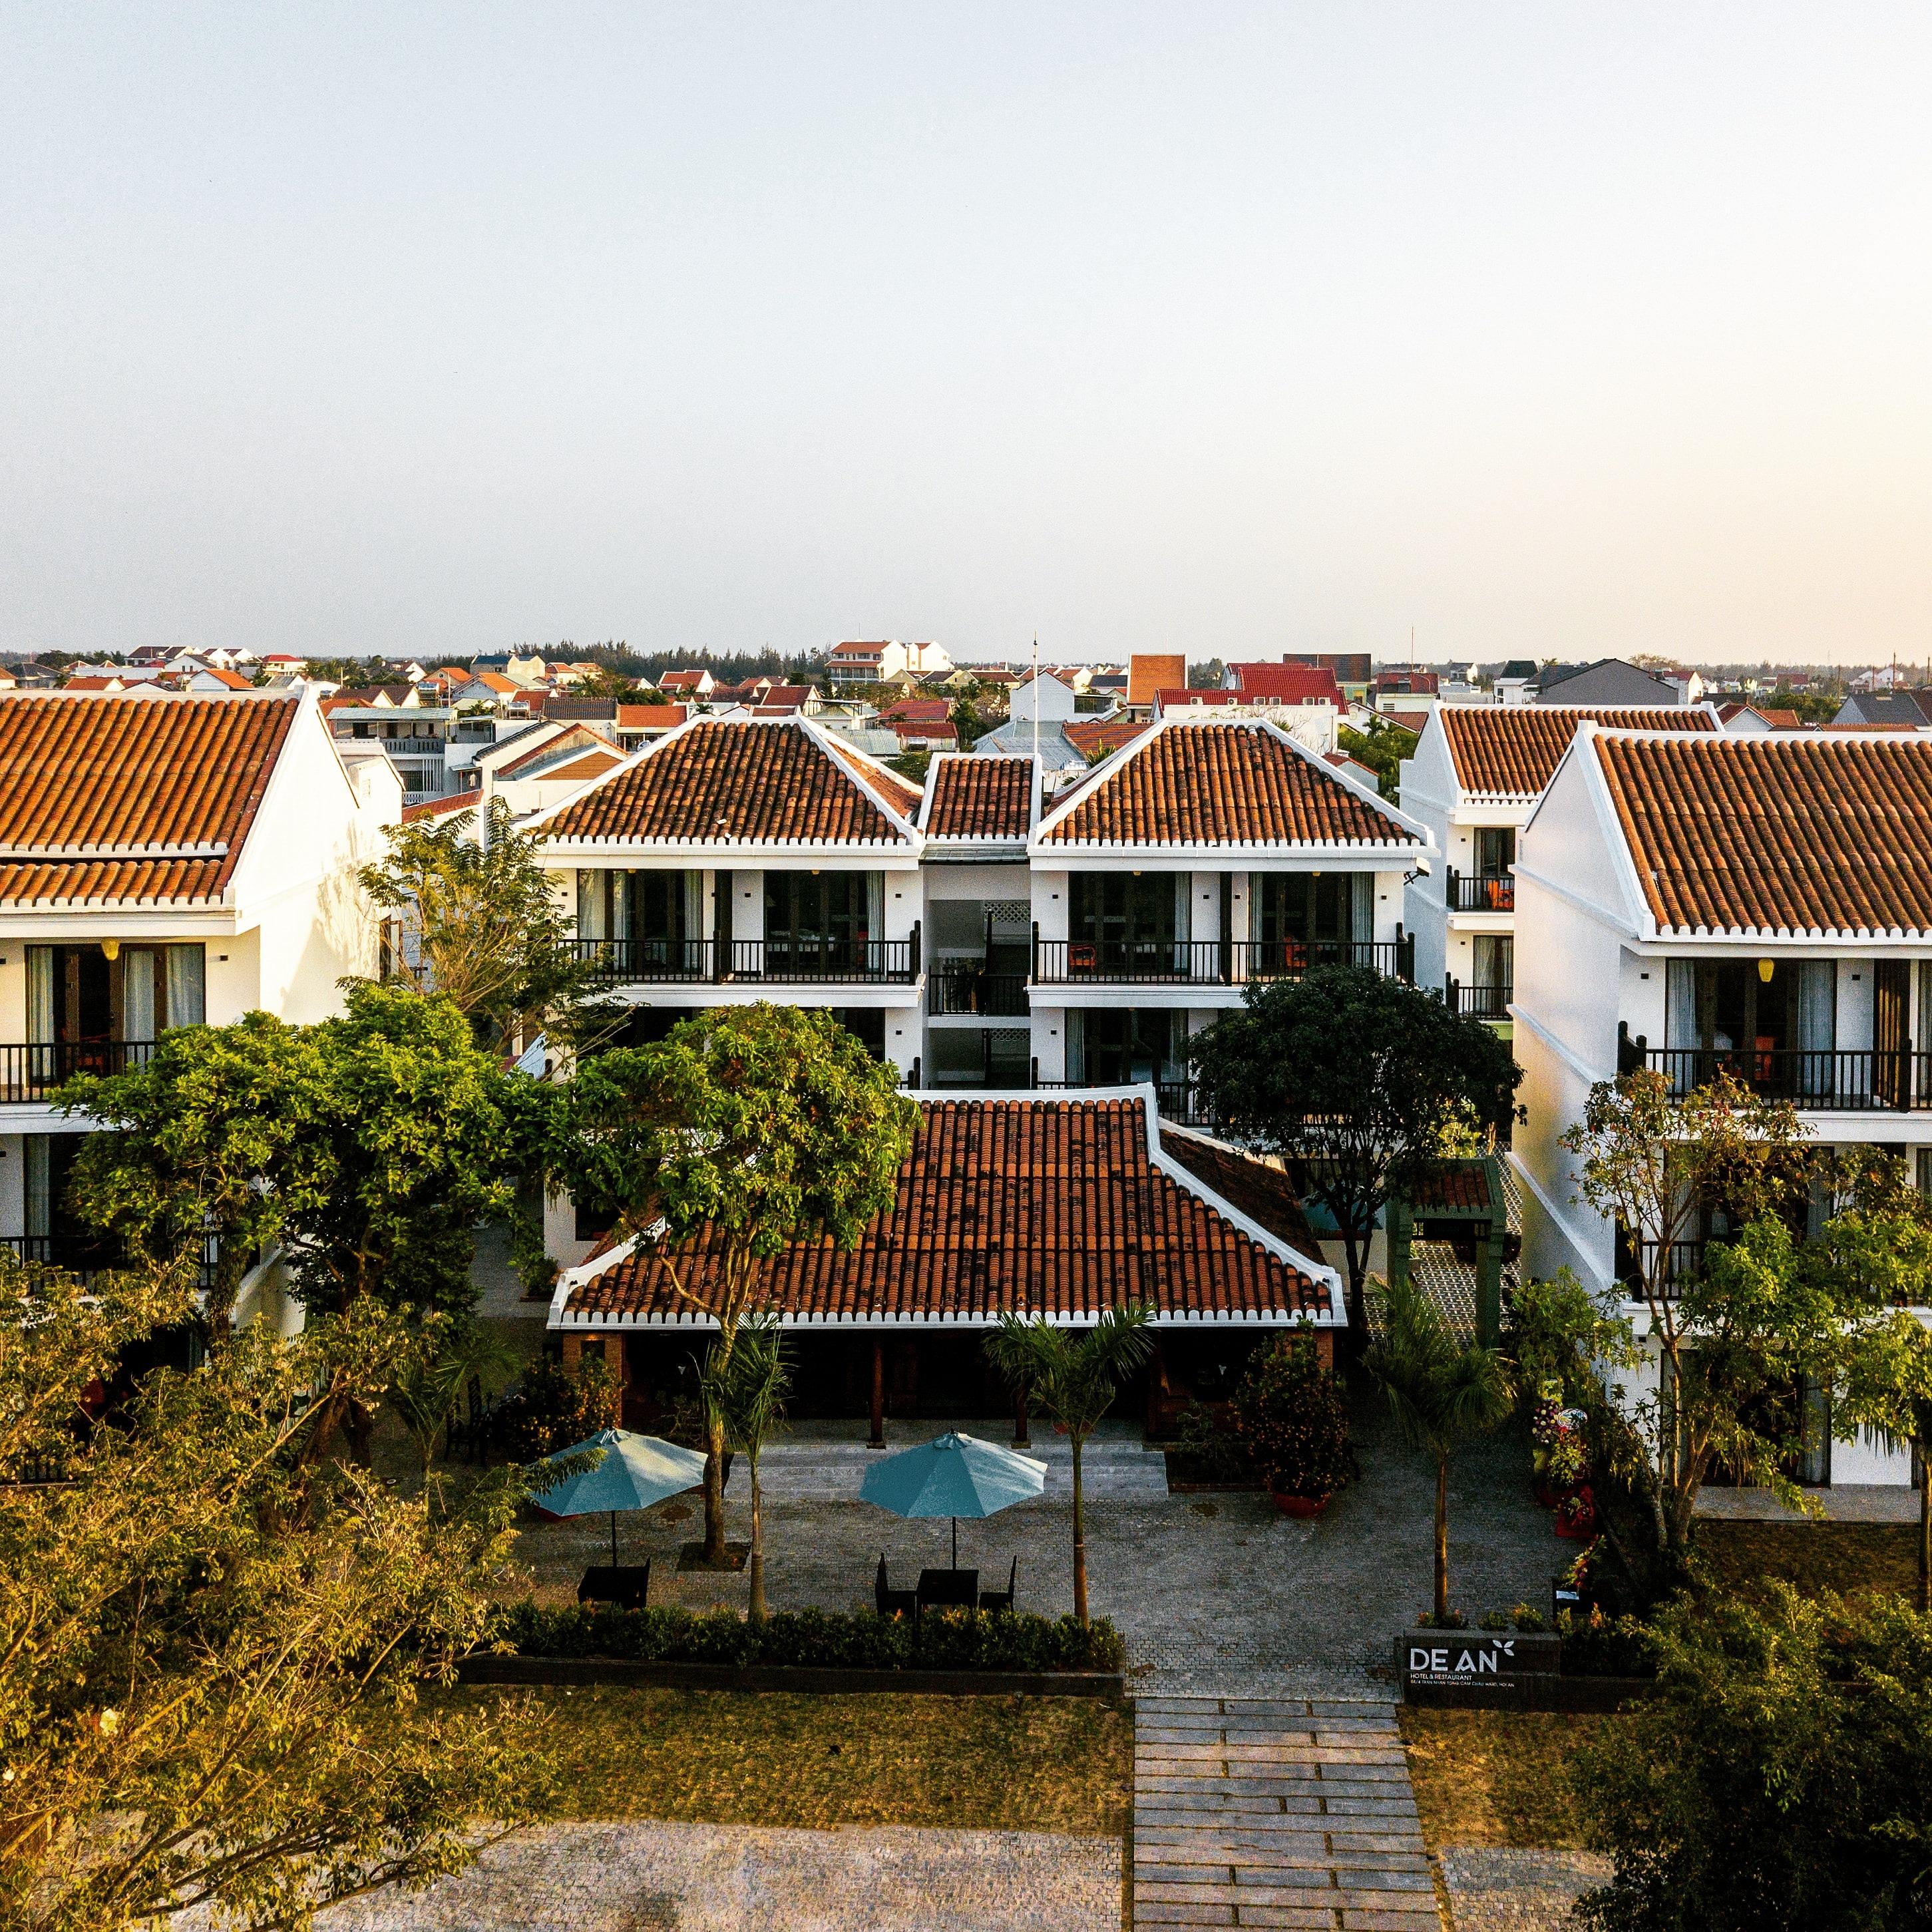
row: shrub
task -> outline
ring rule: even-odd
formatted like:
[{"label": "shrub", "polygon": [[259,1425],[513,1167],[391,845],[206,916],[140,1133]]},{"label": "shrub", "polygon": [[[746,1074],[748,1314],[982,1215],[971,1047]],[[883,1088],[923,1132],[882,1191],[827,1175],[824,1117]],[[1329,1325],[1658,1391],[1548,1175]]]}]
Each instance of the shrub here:
[{"label": "shrub", "polygon": [[506,1400],[498,1417],[498,1436],[504,1452],[514,1461],[527,1462],[550,1454],[616,1424],[622,1389],[613,1371],[602,1360],[586,1360],[573,1371],[547,1357],[530,1363],[518,1390]]},{"label": "shrub", "polygon": [[1044,1672],[1121,1670],[1125,1663],[1125,1643],[1111,1623],[1102,1618],[1082,1627],[1075,1618],[946,1610],[910,1619],[814,1610],[772,1613],[761,1624],[750,1623],[730,1610],[699,1613],[670,1606],[630,1610],[579,1604],[549,1609],[527,1599],[500,1611],[492,1635],[522,1654],[655,1663]]},{"label": "shrub", "polygon": [[1541,1634],[1548,1630],[1548,1622],[1543,1614],[1526,1601],[1518,1603],[1512,1610],[1510,1616],[1515,1630],[1520,1634]]},{"label": "shrub", "polygon": [[1468,1628],[1467,1614],[1461,1611],[1450,1610],[1438,1615],[1432,1610],[1426,1610],[1418,1616],[1415,1627],[1425,1629],[1462,1630]]},{"label": "shrub", "polygon": [[1658,1672],[1658,1690],[1578,1755],[1576,1778],[1592,1846],[1614,1856],[1614,1879],[1582,1902],[1579,1919],[1602,1932],[1850,1932],[1926,1924],[1926,1820],[1932,1814],[1932,1620],[1886,1597],[1853,1607],[1829,1596],[1810,1603],[1779,1582],[1761,1604],[1708,1594],[1679,1598],[1651,1626]]},{"label": "shrub", "polygon": [[1558,1614],[1556,1630],[1563,1639],[1562,1666],[1564,1675],[1627,1677],[1648,1676],[1654,1668],[1648,1636],[1642,1626],[1630,1616],[1608,1618],[1599,1608],[1593,1607],[1582,1618],[1567,1610]]},{"label": "shrub", "polygon": [[1508,1613],[1498,1610],[1485,1612],[1479,1619],[1478,1628],[1486,1632],[1502,1632],[1510,1629],[1510,1618]]},{"label": "shrub", "polygon": [[1324,1498],[1360,1472],[1349,1442],[1346,1406],[1336,1377],[1320,1364],[1312,1336],[1291,1336],[1256,1357],[1234,1396],[1237,1432],[1252,1456],[1274,1486],[1293,1495]]}]

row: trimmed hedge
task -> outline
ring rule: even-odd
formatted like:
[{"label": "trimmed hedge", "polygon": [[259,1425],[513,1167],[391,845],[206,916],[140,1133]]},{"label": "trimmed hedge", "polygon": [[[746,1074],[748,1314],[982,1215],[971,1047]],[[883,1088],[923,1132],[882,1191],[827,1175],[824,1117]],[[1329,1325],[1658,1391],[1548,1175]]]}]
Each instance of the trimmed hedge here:
[{"label": "trimmed hedge", "polygon": [[1030,1672],[1120,1672],[1125,1664],[1125,1642],[1110,1622],[1101,1618],[1084,1628],[1072,1617],[950,1610],[928,1611],[916,1618],[810,1610],[772,1614],[760,1624],[728,1610],[700,1613],[674,1606],[630,1610],[580,1604],[548,1609],[526,1599],[499,1612],[490,1634],[525,1656],[605,1658],[642,1663]]}]

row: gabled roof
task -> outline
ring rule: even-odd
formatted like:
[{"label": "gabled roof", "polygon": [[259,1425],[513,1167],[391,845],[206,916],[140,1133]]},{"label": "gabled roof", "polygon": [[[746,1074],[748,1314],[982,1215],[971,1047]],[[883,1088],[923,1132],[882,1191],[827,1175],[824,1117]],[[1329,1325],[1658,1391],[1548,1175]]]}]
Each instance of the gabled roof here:
[{"label": "gabled roof", "polygon": [[662,704],[619,704],[614,722],[620,730],[667,730],[684,722],[690,714],[690,706],[681,702]]},{"label": "gabled roof", "polygon": [[1932,932],[1932,740],[1777,733],[1742,737],[1699,734],[1637,736],[1593,731],[1591,742],[1643,896],[1660,929],[1677,933],[1880,937]]},{"label": "gabled roof", "polygon": [[1043,847],[1094,846],[1164,848],[1307,846],[1354,848],[1421,847],[1427,836],[1420,827],[1336,771],[1269,721],[1169,716],[1111,758],[1042,822],[1036,842]]},{"label": "gabled roof", "polygon": [[1534,799],[1546,788],[1580,723],[1588,720],[1618,729],[1714,733],[1718,728],[1710,712],[1702,707],[1653,708],[1472,706],[1449,706],[1437,711],[1459,786],[1466,794],[1495,798]]},{"label": "gabled roof", "polygon": [[1328,665],[1288,662],[1263,662],[1233,663],[1227,668],[1236,688],[1249,694],[1250,702],[1256,699],[1296,704],[1329,703],[1339,709],[1344,700],[1333,670]]},{"label": "gabled roof", "polygon": [[802,718],[754,720],[700,717],[650,743],[574,800],[532,819],[531,828],[554,840],[730,847],[770,844],[916,848],[919,838],[911,824],[922,792]]},{"label": "gabled roof", "polygon": [[[921,1124],[898,1175],[896,1199],[848,1253],[824,1241],[794,1243],[759,1265],[758,1300],[790,1323],[944,1322],[985,1328],[1010,1311],[1076,1322],[1132,1303],[1149,1306],[1162,1324],[1301,1319],[1338,1326],[1342,1318],[1335,1275],[1217,1196],[1155,1142],[1146,1090],[1066,1099],[1022,1096],[920,1100]],[[549,1318],[552,1328],[698,1324],[673,1287],[662,1258],[627,1244],[561,1276]],[[712,1243],[700,1237],[676,1251],[686,1286],[698,1286],[715,1264]]]},{"label": "gabled roof", "polygon": [[1063,721],[1059,728],[1064,736],[1082,756],[1091,760],[1096,754],[1109,754],[1133,740],[1149,728],[1148,721],[1118,716]]},{"label": "gabled roof", "polygon": [[598,776],[622,762],[626,754],[624,748],[586,723],[566,722],[563,729],[507,760],[493,763],[494,775],[499,782],[540,778],[551,780],[572,778],[586,779]]},{"label": "gabled roof", "polygon": [[261,697],[170,697],[157,700],[117,694],[19,693],[0,703],[0,902],[20,904],[136,899],[201,902],[218,898],[227,884],[300,706],[298,700]]},{"label": "gabled roof", "polygon": [[920,824],[929,840],[1024,843],[1031,828],[1036,789],[1034,760],[1028,756],[997,756],[941,752],[934,755],[928,770]]}]

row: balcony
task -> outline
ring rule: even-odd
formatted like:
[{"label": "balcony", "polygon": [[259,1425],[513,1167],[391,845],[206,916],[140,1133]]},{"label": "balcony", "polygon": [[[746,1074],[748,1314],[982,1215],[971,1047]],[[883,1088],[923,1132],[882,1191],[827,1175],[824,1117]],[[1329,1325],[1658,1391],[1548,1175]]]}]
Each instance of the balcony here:
[{"label": "balcony", "polygon": [[146,1063],[155,1048],[153,1041],[90,1042],[0,1045],[0,1103],[40,1103],[71,1077],[78,1074],[115,1075]]},{"label": "balcony", "polygon": [[1269,940],[1034,940],[1033,981],[1035,985],[1151,985],[1222,986],[1298,979],[1313,967],[1335,964],[1364,966],[1384,976],[1414,980],[1414,939],[1408,935],[1389,942]]},{"label": "balcony", "polygon": [[1802,1109],[1867,1112],[1932,1112],[1932,1053],[1899,1051],[1819,1051],[1804,1049],[1652,1049],[1641,1046],[1628,1058],[1664,1076],[1673,1094],[1686,1094],[1711,1082],[1721,1069],[1764,1098],[1788,1102]]},{"label": "balcony", "polygon": [[[0,1237],[0,1252],[22,1264],[57,1268],[88,1283],[98,1274],[125,1265],[124,1254],[115,1238],[22,1234]],[[205,1238],[196,1284],[204,1291],[212,1286],[220,1248],[218,1238],[211,1234]]]},{"label": "balcony", "polygon": [[[1222,1124],[1200,1106],[1196,1087],[1189,1082],[1156,1081],[1154,1084],[1160,1120],[1172,1125],[1214,1130]],[[1042,1081],[1035,1077],[1030,1083],[1032,1089],[1043,1092],[1077,1094],[1100,1087],[1144,1084],[1124,1079],[1111,1083],[1096,1081]]]},{"label": "balcony", "polygon": [[1512,875],[1466,874],[1450,866],[1446,872],[1447,910],[1450,913],[1508,913],[1514,911],[1514,882]]},{"label": "balcony", "polygon": [[1445,980],[1444,1001],[1451,1010],[1463,1016],[1500,1023],[1510,1018],[1508,1008],[1514,994],[1512,985],[1466,986],[1450,976]]},{"label": "balcony", "polygon": [[978,1016],[990,1018],[1025,1018],[1030,1011],[1024,973],[988,971],[979,961],[946,960],[936,962],[928,976],[928,1012],[934,1016]]},{"label": "balcony", "polygon": [[920,938],[916,924],[910,938],[902,940],[820,940],[786,941],[641,939],[572,940],[568,944],[577,958],[590,962],[596,977],[605,983],[807,985],[811,984],[913,984],[920,972]]}]

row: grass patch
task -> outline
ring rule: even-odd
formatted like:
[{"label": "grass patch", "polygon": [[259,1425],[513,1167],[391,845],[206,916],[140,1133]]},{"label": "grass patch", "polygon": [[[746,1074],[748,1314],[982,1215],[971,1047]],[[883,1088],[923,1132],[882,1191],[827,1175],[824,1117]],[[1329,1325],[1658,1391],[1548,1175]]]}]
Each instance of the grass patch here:
[{"label": "grass patch", "polygon": [[[638,1817],[811,1828],[882,1824],[1036,1830],[1081,1835],[1124,1835],[1132,1784],[1132,1721],[1126,1712],[1100,1700],[877,1694],[820,1696],[598,1686],[535,1692],[564,1766],[573,1815],[586,1819]],[[500,1693],[456,1689],[443,1695],[472,1702]]]},{"label": "grass patch", "polygon": [[1579,1750],[1622,1720],[1609,1715],[1402,1707],[1397,1714],[1426,1844],[1432,1852],[1449,1846],[1582,1849],[1582,1822],[1571,1780],[1571,1762]]},{"label": "grass patch", "polygon": [[1916,1523],[1760,1522],[1705,1517],[1696,1523],[1696,1544],[1724,1590],[1750,1595],[1766,1578],[1782,1578],[1808,1597],[1830,1591],[1856,1598],[1888,1593],[1912,1598],[1916,1590],[1918,1530]]}]

